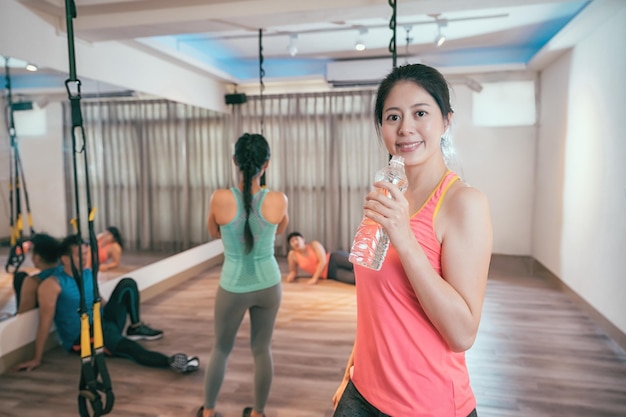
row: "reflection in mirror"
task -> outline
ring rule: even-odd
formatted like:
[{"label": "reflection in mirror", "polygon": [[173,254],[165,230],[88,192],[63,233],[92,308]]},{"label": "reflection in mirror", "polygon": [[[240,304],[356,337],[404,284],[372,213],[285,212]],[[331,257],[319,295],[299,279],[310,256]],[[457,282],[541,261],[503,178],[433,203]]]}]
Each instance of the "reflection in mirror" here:
[{"label": "reflection in mirror", "polygon": [[[199,233],[190,233],[181,226],[188,216],[175,209],[180,206],[181,195],[176,191],[181,186],[175,179],[184,180],[176,173],[186,164],[185,160],[174,158],[186,141],[177,128],[187,113],[190,121],[211,119],[211,112],[194,113],[191,107],[139,95],[119,87],[87,79],[81,79],[81,108],[88,158],[90,190],[96,212],[95,230],[101,232],[112,226],[117,226],[124,241],[124,251],[117,265],[101,272],[99,280],[109,280],[209,240],[202,234],[204,219],[194,219],[189,226]],[[44,68],[34,72],[26,71],[26,61],[0,56],[2,87],[0,106],[3,110],[0,120],[0,168],[0,191],[0,266],[4,266],[9,257],[18,211],[22,216],[22,237],[27,240],[34,233],[44,232],[60,238],[74,231],[67,220],[75,217],[74,174],[72,170],[72,157],[70,107],[65,85],[67,74]],[[13,274],[0,270],[0,315],[11,317],[17,308],[12,281]],[[86,217],[85,196],[86,170],[79,166],[78,183],[82,225]],[[15,160],[19,153],[20,164],[19,211],[15,190]],[[37,272],[28,252],[19,270],[29,274]],[[184,117],[174,120],[169,117],[171,111]],[[33,233],[29,229],[27,217],[32,217]],[[82,226],[82,236],[88,234],[87,228]],[[83,139],[79,133],[77,143],[82,144]],[[189,196],[193,191],[189,189],[183,192]],[[77,158],[82,161],[83,154],[78,153]]]}]

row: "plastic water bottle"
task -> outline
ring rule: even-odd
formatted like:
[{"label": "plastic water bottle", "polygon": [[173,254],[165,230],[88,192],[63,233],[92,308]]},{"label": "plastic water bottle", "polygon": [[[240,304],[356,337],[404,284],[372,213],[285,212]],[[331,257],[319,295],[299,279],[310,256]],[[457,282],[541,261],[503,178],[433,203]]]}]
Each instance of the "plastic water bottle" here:
[{"label": "plastic water bottle", "polygon": [[[381,267],[386,255],[389,245],[389,239],[387,234],[383,227],[378,223],[364,216],[355,236],[349,257],[350,262],[378,271]],[[404,169],[404,159],[400,156],[393,156],[388,165],[377,172],[374,181],[377,182],[385,181],[396,185],[403,192],[407,190],[408,182]],[[380,192],[388,192],[381,189]],[[392,198],[390,194],[388,198]]]}]

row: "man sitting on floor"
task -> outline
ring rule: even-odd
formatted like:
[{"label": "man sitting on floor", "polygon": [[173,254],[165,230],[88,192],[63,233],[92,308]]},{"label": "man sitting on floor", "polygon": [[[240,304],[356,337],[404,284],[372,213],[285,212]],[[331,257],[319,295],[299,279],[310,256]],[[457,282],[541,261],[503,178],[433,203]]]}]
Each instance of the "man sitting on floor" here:
[{"label": "man sitting on floor", "polygon": [[[89,259],[89,246],[79,243],[76,235],[70,235],[60,243],[59,250],[61,265],[53,274],[42,281],[37,290],[39,305],[39,323],[35,343],[35,353],[32,359],[17,366],[16,370],[32,370],[42,363],[44,349],[53,320],[64,350],[73,351],[79,345],[81,326],[78,312],[80,303],[80,291],[72,271],[72,266],[80,265],[79,248],[82,248],[82,259]],[[109,300],[104,306],[102,313],[102,326],[105,349],[110,355],[132,359],[138,363],[147,366],[169,368],[185,374],[199,369],[199,361],[197,357],[188,357],[184,352],[169,356],[162,353],[145,349],[137,340],[155,340],[164,336],[162,331],[152,329],[141,322],[139,315],[139,292],[135,281],[131,278],[123,278],[116,286]],[[83,269],[81,278],[86,304],[90,309],[93,304],[93,276],[90,269]],[[131,324],[124,333],[127,316]]]},{"label": "man sitting on floor", "polygon": [[59,263],[59,241],[50,235],[43,233],[38,233],[32,237],[30,241],[32,245],[31,252],[31,258],[33,265],[40,271],[36,274],[29,276],[26,272],[20,271],[15,272],[13,282],[16,299],[17,310],[17,314],[23,313],[37,307],[37,290],[42,281],[54,274],[55,270],[62,268]]}]

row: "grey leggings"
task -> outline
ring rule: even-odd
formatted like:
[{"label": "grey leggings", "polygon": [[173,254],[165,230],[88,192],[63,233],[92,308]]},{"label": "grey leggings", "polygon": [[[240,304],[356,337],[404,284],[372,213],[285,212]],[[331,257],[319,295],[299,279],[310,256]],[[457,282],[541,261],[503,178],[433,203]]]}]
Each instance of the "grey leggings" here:
[{"label": "grey leggings", "polygon": [[249,311],[251,330],[250,341],[251,349],[254,359],[254,409],[258,412],[263,412],[269,395],[273,374],[273,366],[271,350],[271,342],[275,321],[281,300],[281,283],[267,289],[246,293],[235,293],[229,292],[219,287],[216,295],[214,319],[215,335],[214,346],[207,367],[205,377],[205,408],[213,409],[223,381],[228,357],[233,347],[237,333],[246,311]]}]

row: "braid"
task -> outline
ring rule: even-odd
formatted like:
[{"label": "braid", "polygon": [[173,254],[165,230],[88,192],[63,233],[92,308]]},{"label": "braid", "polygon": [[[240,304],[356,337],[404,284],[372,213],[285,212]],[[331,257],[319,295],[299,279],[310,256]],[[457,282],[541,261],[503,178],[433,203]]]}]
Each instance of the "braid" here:
[{"label": "braid", "polygon": [[244,236],[246,249],[246,253],[248,253],[252,250],[254,243],[254,238],[250,227],[249,220],[252,199],[251,188],[253,175],[251,169],[244,169],[243,172],[244,177],[243,192],[244,206],[246,213],[246,217],[244,229]]},{"label": "braid", "polygon": [[250,226],[249,219],[252,208],[252,181],[259,173],[263,166],[270,156],[269,145],[263,136],[256,134],[250,134],[246,133],[240,137],[235,146],[235,159],[239,168],[243,175],[243,190],[244,208],[246,212],[246,219],[244,227],[244,236],[246,253],[250,252],[254,245],[254,237]]}]

